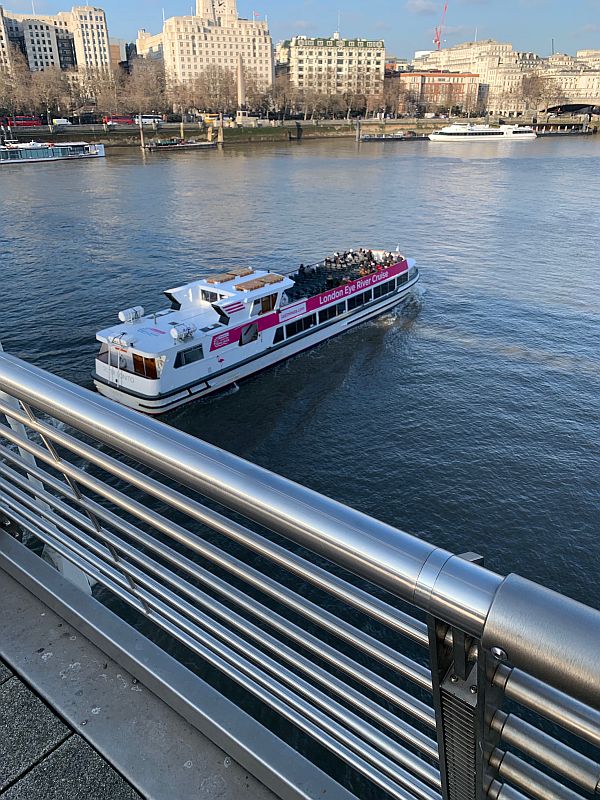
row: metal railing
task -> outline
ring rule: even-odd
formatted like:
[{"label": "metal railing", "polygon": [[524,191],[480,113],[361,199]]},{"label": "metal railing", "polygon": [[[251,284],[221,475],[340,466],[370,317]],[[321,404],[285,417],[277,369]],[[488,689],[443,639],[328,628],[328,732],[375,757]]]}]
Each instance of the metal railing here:
[{"label": "metal railing", "polygon": [[[202,688],[208,683],[237,704],[241,717],[228,720],[230,740],[242,745],[244,766],[265,778],[265,755],[244,739],[244,714],[260,720],[271,742],[284,740],[318,774],[334,778],[340,797],[467,800],[527,798],[562,800],[600,795],[600,767],[596,749],[600,744],[600,613],[513,574],[505,578],[484,568],[480,556],[452,554],[201,441],[0,352],[0,472],[0,518],[24,539],[18,546],[7,532],[0,534],[0,568],[25,576],[24,559],[41,548],[59,566],[70,565],[71,573],[93,596],[165,649],[196,678],[198,696],[177,697],[177,704],[201,704]],[[283,797],[308,797],[307,791],[290,780],[272,784]],[[279,763],[270,770],[281,778],[287,766]]]}]

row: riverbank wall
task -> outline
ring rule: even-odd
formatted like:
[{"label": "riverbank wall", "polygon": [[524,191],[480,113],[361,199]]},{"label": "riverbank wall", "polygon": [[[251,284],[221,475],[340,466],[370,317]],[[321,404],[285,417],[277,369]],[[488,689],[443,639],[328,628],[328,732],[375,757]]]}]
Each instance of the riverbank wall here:
[{"label": "riverbank wall", "polygon": [[[327,121],[307,120],[275,125],[270,124],[257,127],[223,128],[223,141],[228,145],[342,138],[357,138],[357,123],[344,120]],[[138,128],[126,127],[111,129],[102,125],[50,128],[46,127],[13,132],[15,138],[24,141],[47,139],[58,142],[75,140],[102,144],[106,147],[140,147],[140,138]],[[454,120],[442,119],[405,118],[396,120],[364,120],[359,123],[361,134],[387,134],[413,132],[418,135],[426,135],[447,125],[451,122],[467,122],[464,118]],[[547,119],[540,118],[537,122],[540,132],[568,134],[567,128],[582,124],[582,117]],[[144,130],[146,141],[158,138],[167,138],[180,135],[180,124],[163,124],[158,130],[150,128]],[[202,140],[207,138],[207,131],[196,124],[184,125],[184,137]],[[600,116],[595,116],[588,124],[594,133],[600,129]],[[533,119],[519,118],[519,124],[532,124]],[[484,118],[468,120],[475,124],[486,123]],[[213,138],[217,138],[217,130],[213,130]]]}]

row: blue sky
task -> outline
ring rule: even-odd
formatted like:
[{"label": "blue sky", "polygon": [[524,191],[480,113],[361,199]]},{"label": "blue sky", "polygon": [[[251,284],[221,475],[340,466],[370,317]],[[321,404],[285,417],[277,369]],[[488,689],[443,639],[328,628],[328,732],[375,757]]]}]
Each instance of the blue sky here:
[{"label": "blue sky", "polygon": [[[412,57],[414,50],[432,48],[433,28],[439,21],[444,0],[328,0],[238,0],[238,10],[242,16],[251,17],[253,9],[268,17],[272,35],[275,42],[294,34],[325,35],[336,30],[339,10],[342,35],[384,38],[388,52],[404,57]],[[550,54],[552,37],[557,51],[574,53],[583,48],[600,48],[600,0],[448,0],[446,43],[450,45],[473,39],[477,28],[479,38],[492,38],[513,43],[516,49],[534,51],[541,55]],[[158,32],[162,25],[162,7],[167,16],[189,14],[190,0],[94,0],[107,11],[110,35],[133,40],[139,27],[145,27],[152,32]],[[35,0],[36,10],[40,13],[51,13],[68,8],[75,2],[56,0]],[[16,11],[31,10],[31,0],[4,0],[4,7]]]}]

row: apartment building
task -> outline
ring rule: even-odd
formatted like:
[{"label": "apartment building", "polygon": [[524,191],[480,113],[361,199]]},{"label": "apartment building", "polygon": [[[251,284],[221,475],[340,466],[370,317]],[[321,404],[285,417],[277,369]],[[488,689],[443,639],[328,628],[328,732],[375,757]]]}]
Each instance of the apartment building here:
[{"label": "apartment building", "polygon": [[68,69],[107,68],[111,65],[108,32],[105,13],[102,9],[91,6],[73,7],[70,12],[60,12],[53,16],[24,14],[0,10],[0,60],[2,56],[2,28],[6,41],[6,64],[10,62],[10,45],[21,50],[27,59],[31,72],[52,68]]},{"label": "apartment building", "polygon": [[163,60],[167,77],[184,83],[193,81],[212,65],[223,67],[237,73],[240,57],[246,81],[253,79],[260,91],[272,86],[274,69],[272,41],[266,21],[242,19],[238,16],[236,0],[197,0],[195,15],[168,18],[165,22],[162,33],[153,35],[144,30],[138,31],[137,54],[146,58]]},{"label": "apartment building", "polygon": [[415,106],[434,111],[440,108],[450,109],[458,107],[465,111],[475,111],[479,98],[479,75],[471,73],[428,71],[410,71],[398,73],[394,80],[399,92],[400,101],[398,111],[402,113],[412,110]]},{"label": "apartment building", "polygon": [[525,77],[534,75],[548,78],[555,90],[555,97],[546,97],[544,103],[553,105],[600,104],[600,51],[581,51],[574,57],[564,54],[555,54],[547,58],[542,58],[534,53],[514,51],[512,45],[491,40],[468,42],[446,49],[418,54],[412,62],[415,70],[431,69],[458,72],[472,72],[480,75],[480,95],[490,113],[511,116],[527,110],[527,100],[524,96],[523,89]]},{"label": "apartment building", "polygon": [[309,38],[305,36],[296,36],[277,45],[276,60],[278,65],[287,69],[291,86],[297,88],[332,95],[350,92],[369,96],[382,94],[385,69],[385,45],[383,40],[351,39],[342,39],[339,33],[334,33],[330,38]]}]

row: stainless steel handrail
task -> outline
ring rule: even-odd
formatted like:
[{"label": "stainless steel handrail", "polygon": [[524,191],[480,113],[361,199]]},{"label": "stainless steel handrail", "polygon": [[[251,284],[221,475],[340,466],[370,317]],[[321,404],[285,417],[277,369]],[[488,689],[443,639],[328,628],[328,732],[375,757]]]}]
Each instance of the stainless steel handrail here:
[{"label": "stainless steel handrail", "polygon": [[[484,646],[504,650],[513,665],[600,707],[600,664],[592,643],[600,638],[600,613],[513,575],[507,579],[347,507],[190,436],[133,412],[6,354],[0,354],[0,386],[12,396],[89,435],[243,515],[275,531],[470,634],[483,638]],[[524,591],[528,596],[519,622],[531,636],[516,636],[511,616],[522,601]],[[555,657],[576,640],[578,644],[575,669],[570,659]],[[551,626],[544,608],[551,607],[553,616]]]},{"label": "stainless steel handrail", "polygon": [[[574,800],[580,796],[556,777],[593,794],[600,794],[600,767],[596,759],[533,724],[538,714],[592,745],[600,746],[600,613],[514,575],[503,578],[470,560],[422,541],[225,452],[122,407],[0,352],[0,411],[10,424],[0,423],[0,495],[0,514],[102,586],[163,632],[396,800],[449,798],[449,780],[475,800],[474,776],[481,782],[476,794],[498,800],[522,799],[519,789],[536,798]],[[382,589],[380,597],[313,562],[307,549]],[[427,614],[426,623],[399,609],[389,593]],[[301,555],[270,539],[265,527],[306,549]],[[525,717],[501,711],[500,695],[525,707]],[[431,671],[424,663],[423,645],[428,646]],[[304,596],[304,581],[318,592]],[[477,730],[486,745],[475,749]]]}]

